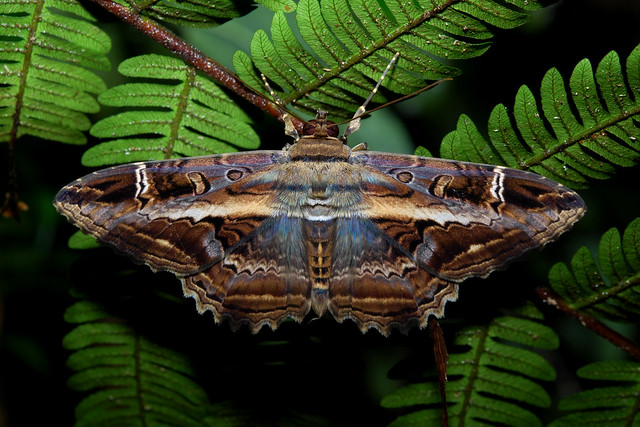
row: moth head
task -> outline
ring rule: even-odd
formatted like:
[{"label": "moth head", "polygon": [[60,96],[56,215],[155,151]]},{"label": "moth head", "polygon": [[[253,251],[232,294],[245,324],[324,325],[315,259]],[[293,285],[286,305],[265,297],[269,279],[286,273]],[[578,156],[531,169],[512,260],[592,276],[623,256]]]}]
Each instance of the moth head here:
[{"label": "moth head", "polygon": [[339,129],[337,125],[333,122],[326,119],[327,112],[322,110],[318,110],[317,114],[315,119],[306,122],[303,128],[303,135],[306,135],[318,137],[337,137],[339,133]]},{"label": "moth head", "polygon": [[334,160],[345,160],[349,158],[350,149],[344,144],[344,140],[337,138],[339,131],[337,124],[326,119],[327,113],[326,111],[319,110],[315,119],[305,123],[302,136],[296,139],[296,143],[289,147],[287,151],[291,159],[331,158]]}]

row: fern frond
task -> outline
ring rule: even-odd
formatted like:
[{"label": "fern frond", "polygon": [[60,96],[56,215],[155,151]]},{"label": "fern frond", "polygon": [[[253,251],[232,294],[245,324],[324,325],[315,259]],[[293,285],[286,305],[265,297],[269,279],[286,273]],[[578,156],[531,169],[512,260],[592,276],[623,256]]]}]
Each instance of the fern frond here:
[{"label": "fern frond", "polygon": [[600,361],[580,368],[577,372],[578,376],[591,380],[606,381],[608,385],[613,381],[621,383],[619,385],[593,388],[564,398],[559,405],[560,410],[572,412],[550,423],[550,427],[573,426],[577,425],[608,426],[637,425],[640,420],[640,363],[633,361]]},{"label": "fern frond", "polygon": [[[446,135],[442,142],[441,155],[446,158],[493,164],[500,164],[523,169],[529,169],[576,188],[585,187],[589,178],[602,179],[609,177],[615,170],[615,166],[630,166],[636,164],[640,156],[640,129],[636,124],[640,110],[640,45],[630,53],[626,63],[626,74],[622,70],[618,55],[614,52],[609,53],[599,64],[594,75],[591,64],[586,58],[575,67],[569,82],[571,97],[567,92],[564,81],[558,70],[553,68],[547,72],[542,81],[541,90],[542,113],[537,106],[535,97],[527,86],[522,86],[516,96],[513,113],[509,114],[502,103],[494,108],[488,122],[489,142],[478,130],[471,120],[465,115],[460,117],[456,130]],[[578,118],[572,110],[571,102],[578,113]]]},{"label": "fern frond", "polygon": [[69,237],[68,244],[69,249],[89,249],[96,248],[100,246],[99,242],[92,236],[84,233],[79,230],[73,234]]},{"label": "fern frond", "polygon": [[103,80],[88,69],[106,70],[111,67],[105,54],[110,50],[110,40],[106,34],[93,24],[94,18],[75,0],[48,0],[40,2],[22,0],[0,1],[0,96],[0,141],[6,142],[25,135],[35,136],[43,139],[74,144],[84,144],[86,139],[82,132],[90,128],[90,123],[85,114],[99,111],[99,105],[91,94],[96,94],[106,89]]},{"label": "fern frond", "polygon": [[[271,39],[262,29],[256,32],[251,44],[251,59],[239,50],[234,56],[234,65],[239,77],[256,89],[262,89],[259,71],[282,89],[278,94],[284,105],[292,103],[302,110],[313,114],[319,109],[327,110],[340,117],[349,117],[367,96],[395,53],[401,53],[398,61],[383,83],[385,88],[396,94],[407,94],[425,86],[425,79],[434,80],[457,74],[458,70],[445,62],[479,56],[488,49],[491,33],[487,24],[501,28],[513,28],[527,21],[528,15],[490,0],[433,0],[421,2],[407,2],[391,0],[300,0],[297,10],[297,22],[302,41],[296,38],[293,30],[282,13],[276,13],[271,26]],[[541,7],[537,2],[511,1],[521,9],[532,10]],[[386,98],[379,94],[373,101],[382,102]]]},{"label": "fern frond", "polygon": [[75,372],[68,380],[69,387],[74,390],[91,393],[76,407],[76,425],[142,425],[165,424],[199,426],[207,415],[208,399],[204,390],[191,379],[194,373],[185,357],[173,351],[151,343],[120,320],[116,319],[96,304],[86,301],[81,301],[69,307],[65,314],[65,321],[79,325],[64,337],[63,344],[66,349],[74,351],[68,359],[68,366]]},{"label": "fern frond", "polygon": [[[540,421],[535,414],[522,406],[550,407],[550,397],[535,380],[550,381],[555,379],[555,372],[550,363],[532,349],[555,349],[558,345],[558,337],[550,328],[539,323],[542,316],[531,304],[523,310],[520,316],[506,316],[494,318],[492,322],[484,325],[467,327],[458,333],[453,344],[469,348],[463,353],[449,353],[447,395],[450,424],[469,425],[482,422],[510,425],[541,425]],[[386,396],[381,403],[383,407],[391,408],[408,407],[418,405],[434,405],[399,417],[391,424],[395,426],[414,425],[439,425],[441,418],[440,397],[437,381],[408,385]]]},{"label": "fern frond", "polygon": [[615,320],[635,320],[640,313],[640,218],[637,218],[627,226],[622,239],[617,229],[612,228],[603,235],[598,248],[597,262],[586,247],[580,248],[573,256],[570,267],[563,263],[555,264],[549,272],[549,281],[552,288],[572,309]]},{"label": "fern frond", "polygon": [[294,12],[297,8],[297,3],[292,0],[257,0],[254,2],[262,5],[275,12],[279,12],[288,13]]},{"label": "fern frond", "polygon": [[238,17],[251,10],[249,7],[241,7],[243,2],[235,2],[231,0],[165,0],[161,1],[151,0],[137,0],[128,2],[133,10],[135,10],[142,14],[158,20],[168,22],[177,25],[200,28],[212,27],[223,23],[233,18]]},{"label": "fern frond", "polygon": [[[235,151],[239,148],[254,149],[259,146],[259,139],[248,123],[248,117],[229,97],[210,81],[196,74],[195,69],[188,66],[178,59],[154,54],[134,57],[120,63],[119,71],[128,77],[164,80],[160,83],[130,83],[114,87],[101,94],[98,100],[108,106],[124,107],[130,110],[102,119],[91,128],[91,134],[98,137],[115,137],[119,139],[104,142],[87,150],[82,159],[83,165],[94,166],[143,160],[159,160],[178,155],[193,156]],[[177,81],[170,85],[166,80]]]}]

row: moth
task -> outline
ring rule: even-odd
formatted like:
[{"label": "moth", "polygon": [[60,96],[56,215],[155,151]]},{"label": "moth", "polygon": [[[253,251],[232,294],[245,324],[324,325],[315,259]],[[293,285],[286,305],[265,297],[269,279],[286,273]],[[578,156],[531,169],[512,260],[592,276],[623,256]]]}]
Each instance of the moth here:
[{"label": "moth", "polygon": [[198,312],[211,311],[217,323],[227,319],[234,328],[245,324],[255,333],[266,325],[275,330],[288,317],[300,322],[312,311],[319,317],[328,311],[339,323],[351,318],[363,332],[372,328],[387,336],[393,328],[405,330],[414,325],[425,327],[430,316],[443,317],[445,302],[457,300],[459,283],[472,276],[485,277],[527,252],[551,242],[582,217],[586,209],[583,200],[571,189],[534,173],[502,167],[349,148],[337,135],[337,127],[326,120],[326,113],[320,112],[305,134],[281,151],[256,151],[122,165],[94,172],[63,187],[54,199],[56,210],[85,232],[156,271],[170,271],[180,279],[185,296],[194,298]]}]

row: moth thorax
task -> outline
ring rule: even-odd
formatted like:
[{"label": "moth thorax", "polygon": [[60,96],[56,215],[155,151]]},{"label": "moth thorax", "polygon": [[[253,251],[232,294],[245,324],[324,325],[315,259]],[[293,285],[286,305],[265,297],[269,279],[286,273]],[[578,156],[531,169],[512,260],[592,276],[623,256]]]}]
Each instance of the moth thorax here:
[{"label": "moth thorax", "polygon": [[345,161],[349,159],[350,154],[350,150],[343,142],[336,138],[330,137],[320,138],[312,136],[304,136],[288,149],[289,156],[293,160],[311,160],[334,161]]}]

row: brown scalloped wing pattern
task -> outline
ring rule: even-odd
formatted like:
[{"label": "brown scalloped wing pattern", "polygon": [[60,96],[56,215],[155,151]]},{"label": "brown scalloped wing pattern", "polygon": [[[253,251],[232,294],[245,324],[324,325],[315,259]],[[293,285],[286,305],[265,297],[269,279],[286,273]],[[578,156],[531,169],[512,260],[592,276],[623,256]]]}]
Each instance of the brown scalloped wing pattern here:
[{"label": "brown scalloped wing pattern", "polygon": [[506,168],[408,156],[357,151],[349,154],[336,138],[306,138],[295,144],[295,158],[286,151],[264,151],[127,165],[103,170],[80,179],[61,189],[54,203],[59,212],[86,232],[156,270],[169,270],[181,278],[185,295],[195,298],[198,312],[211,311],[218,322],[228,319],[233,326],[247,325],[256,333],[264,324],[274,329],[289,317],[301,322],[311,309],[319,316],[328,310],[339,322],[351,318],[363,332],[373,327],[386,336],[393,327],[404,330],[413,325],[426,326],[429,315],[443,316],[445,303],[456,299],[460,281],[473,276],[484,277],[530,250],[543,246],[571,227],[585,212],[584,203],[574,191],[534,174]]}]

